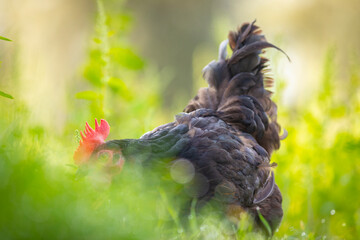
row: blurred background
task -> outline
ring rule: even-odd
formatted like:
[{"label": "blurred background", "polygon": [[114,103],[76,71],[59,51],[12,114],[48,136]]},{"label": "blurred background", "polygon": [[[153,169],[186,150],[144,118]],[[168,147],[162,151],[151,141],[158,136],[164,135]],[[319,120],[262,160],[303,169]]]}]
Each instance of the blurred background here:
[{"label": "blurred background", "polygon": [[[277,50],[267,50],[266,55],[271,61],[272,75],[275,79],[274,98],[278,105],[280,123],[289,133],[280,150],[273,155],[273,161],[277,162],[276,179],[283,193],[285,216],[277,236],[313,239],[337,238],[342,239],[358,239],[360,235],[360,168],[358,163],[360,154],[360,44],[360,2],[355,0],[338,1],[334,0],[301,1],[289,0],[255,1],[217,0],[182,1],[164,0],[106,0],[99,4],[95,1],[83,0],[74,1],[62,0],[43,1],[39,0],[0,0],[0,35],[13,41],[0,41],[0,90],[12,95],[14,99],[0,97],[1,127],[0,175],[3,206],[8,206],[8,217],[2,217],[0,231],[7,236],[14,234],[17,225],[24,226],[22,237],[30,235],[58,233],[47,224],[44,231],[35,227],[40,222],[41,214],[25,214],[36,206],[43,210],[51,206],[60,194],[65,201],[57,203],[69,211],[57,216],[57,222],[67,221],[72,213],[65,200],[79,205],[78,198],[66,193],[81,188],[71,181],[72,172],[64,164],[72,164],[71,154],[76,147],[75,129],[81,129],[85,121],[105,117],[113,127],[110,138],[133,138],[173,119],[173,115],[181,111],[200,86],[207,86],[201,75],[202,68],[217,56],[219,43],[227,37],[227,33],[245,22],[257,21],[269,41],[284,50],[291,57],[291,63]],[[53,195],[45,197],[37,191],[23,194],[36,186],[32,179],[46,192],[53,188],[42,182],[49,182],[54,186],[60,182],[42,173],[55,172],[63,182],[61,194],[56,189]],[[81,222],[89,210],[76,208],[79,212],[77,221]],[[32,172],[20,175],[25,160]],[[42,208],[27,198],[45,201]],[[64,237],[75,233],[71,227],[67,227]],[[115,218],[111,213],[102,213],[105,219]],[[82,204],[93,206],[94,202],[85,199]],[[94,223],[94,229],[101,229],[105,226]],[[45,213],[47,219],[52,219],[53,214]],[[90,194],[90,190],[83,190],[83,195]],[[85,229],[87,225],[78,224],[79,228]],[[108,227],[109,234],[117,229]],[[18,200],[23,207],[18,210]]]}]

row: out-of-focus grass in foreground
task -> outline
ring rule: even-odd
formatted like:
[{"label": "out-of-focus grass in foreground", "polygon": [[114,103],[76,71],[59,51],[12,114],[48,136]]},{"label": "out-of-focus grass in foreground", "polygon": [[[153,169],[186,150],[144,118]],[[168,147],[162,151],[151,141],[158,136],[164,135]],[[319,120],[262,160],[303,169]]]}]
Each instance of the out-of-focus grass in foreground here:
[{"label": "out-of-focus grass in foreground", "polygon": [[[96,117],[106,117],[113,127],[110,138],[123,137],[136,137],[158,125],[172,119],[166,112],[162,112],[160,94],[164,83],[160,82],[160,75],[136,55],[126,40],[127,27],[131,18],[125,14],[106,16],[100,2],[96,33],[89,49],[89,57],[84,69],[85,85],[72,87],[68,92],[74,92],[69,109],[69,119],[63,133],[59,135],[43,126],[30,124],[31,113],[29,106],[20,99],[0,99],[0,187],[0,239],[7,239],[178,239],[229,239],[235,236],[240,239],[260,239],[260,235],[251,232],[252,228],[245,215],[237,227],[229,222],[221,220],[214,209],[208,208],[198,215],[192,210],[187,225],[180,215],[183,200],[179,195],[184,185],[172,182],[168,170],[161,174],[129,165],[111,183],[97,170],[83,176],[72,162],[72,154],[77,145],[75,129]],[[273,161],[277,162],[276,180],[283,194],[284,218],[279,231],[275,233],[275,239],[360,239],[360,168],[358,163],[360,154],[360,96],[357,89],[360,84],[360,71],[349,63],[347,70],[348,75],[338,79],[336,73],[336,50],[332,48],[325,57],[321,90],[306,103],[295,109],[286,109],[280,106],[279,121],[289,133],[280,150],[273,155]],[[280,99],[282,85],[280,80],[275,96]]]}]

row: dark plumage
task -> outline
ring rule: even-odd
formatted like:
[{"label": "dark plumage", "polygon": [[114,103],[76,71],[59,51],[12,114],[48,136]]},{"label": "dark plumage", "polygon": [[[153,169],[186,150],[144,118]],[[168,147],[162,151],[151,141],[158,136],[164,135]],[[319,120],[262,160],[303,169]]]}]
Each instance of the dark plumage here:
[{"label": "dark plumage", "polygon": [[[267,42],[256,25],[245,23],[236,31],[230,32],[227,40],[220,45],[219,61],[213,61],[203,69],[203,75],[210,87],[200,89],[197,95],[185,108],[183,113],[177,115],[175,121],[159,127],[137,139],[112,140],[98,145],[91,154],[98,157],[98,153],[105,150],[120,153],[122,158],[126,161],[141,159],[143,164],[148,164],[165,159],[186,159],[192,163],[195,169],[197,177],[207,184],[200,184],[195,195],[199,200],[199,205],[204,204],[211,199],[217,200],[227,206],[228,214],[234,216],[238,211],[233,209],[241,209],[248,212],[254,217],[257,224],[262,225],[257,212],[257,208],[268,222],[273,230],[277,229],[283,214],[281,205],[282,199],[279,189],[275,184],[270,157],[272,151],[280,147],[279,126],[276,120],[277,112],[275,103],[270,99],[271,93],[263,87],[272,84],[272,80],[264,77],[263,73],[266,66],[267,59],[260,56],[262,49],[275,46]],[[226,52],[227,42],[234,53],[230,58],[226,58]]]}]

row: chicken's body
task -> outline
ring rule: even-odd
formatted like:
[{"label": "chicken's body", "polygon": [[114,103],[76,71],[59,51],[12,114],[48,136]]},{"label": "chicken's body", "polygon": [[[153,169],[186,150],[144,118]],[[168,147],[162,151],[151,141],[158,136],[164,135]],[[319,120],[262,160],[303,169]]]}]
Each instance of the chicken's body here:
[{"label": "chicken's body", "polygon": [[142,164],[151,164],[155,161],[185,159],[193,165],[195,172],[194,181],[200,181],[194,194],[201,204],[213,199],[222,203],[230,208],[238,207],[248,212],[254,216],[257,223],[261,225],[258,214],[257,209],[269,223],[272,230],[276,229],[281,220],[283,214],[281,205],[282,199],[280,192],[275,183],[270,163],[270,153],[279,147],[279,134],[280,128],[276,121],[276,106],[270,99],[270,92],[264,89],[263,69],[267,60],[259,56],[263,48],[270,47],[275,47],[266,41],[256,26],[252,24],[245,24],[236,32],[230,32],[228,42],[234,53],[230,58],[226,59],[226,42],[220,46],[219,60],[211,62],[204,70],[204,78],[209,82],[209,87],[201,89],[196,97],[189,104],[181,114],[177,115],[174,122],[161,126],[137,139],[112,140],[98,145],[91,154],[95,156],[102,151],[120,152],[124,160],[141,159]]}]

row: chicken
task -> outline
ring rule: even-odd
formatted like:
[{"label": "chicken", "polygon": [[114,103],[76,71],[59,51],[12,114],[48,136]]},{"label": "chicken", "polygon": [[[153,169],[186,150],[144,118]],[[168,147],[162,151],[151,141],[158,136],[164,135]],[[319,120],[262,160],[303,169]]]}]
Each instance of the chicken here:
[{"label": "chicken", "polygon": [[[280,147],[280,127],[277,121],[277,108],[275,104],[270,98],[271,92],[263,88],[272,84],[272,79],[264,77],[267,59],[260,56],[264,48],[270,47],[282,50],[267,42],[259,29],[254,23],[244,23],[237,31],[230,31],[228,39],[221,43],[219,50],[219,59],[208,64],[203,71],[203,76],[210,86],[201,89],[185,108],[183,112],[177,115],[174,122],[163,125],[144,135],[139,139],[128,139],[105,141],[110,129],[109,124],[103,119],[100,124],[96,121],[94,130],[87,123],[80,145],[74,155],[75,162],[80,165],[98,158],[102,154],[107,154],[110,158],[109,163],[110,167],[121,169],[126,161],[141,159],[142,164],[150,164],[163,159],[170,159],[174,162],[181,161],[186,164],[190,164],[195,170],[196,196],[200,206],[214,198],[226,206],[227,214],[237,217],[239,211],[245,211],[251,214],[259,226],[263,224],[259,216],[258,211],[266,219],[273,232],[279,225],[283,216],[282,205],[282,197],[278,187],[275,183],[272,167],[277,164],[270,164],[270,154]],[[233,51],[232,56],[227,59],[227,48],[228,44]]]}]

